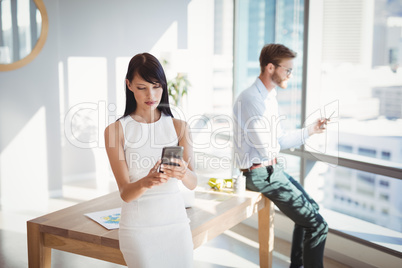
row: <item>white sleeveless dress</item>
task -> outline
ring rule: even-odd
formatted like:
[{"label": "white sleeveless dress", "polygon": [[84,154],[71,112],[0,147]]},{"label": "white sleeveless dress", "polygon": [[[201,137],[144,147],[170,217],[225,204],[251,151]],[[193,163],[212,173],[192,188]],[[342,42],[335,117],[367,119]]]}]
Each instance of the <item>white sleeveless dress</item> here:
[{"label": "white sleeveless dress", "polygon": [[[145,267],[156,268],[165,267],[184,268],[193,267],[193,247],[192,236],[182,194],[179,191],[177,179],[171,178],[168,182],[152,188],[148,190],[138,199],[128,203],[123,202],[119,232],[120,249],[129,268],[141,268]],[[146,176],[161,156],[162,148],[166,146],[174,146],[178,144],[178,140],[172,118],[162,113],[161,118],[154,123],[148,124],[136,122],[130,115],[119,120],[123,128],[125,140],[124,148],[126,160],[129,170],[129,178],[132,183]]]}]

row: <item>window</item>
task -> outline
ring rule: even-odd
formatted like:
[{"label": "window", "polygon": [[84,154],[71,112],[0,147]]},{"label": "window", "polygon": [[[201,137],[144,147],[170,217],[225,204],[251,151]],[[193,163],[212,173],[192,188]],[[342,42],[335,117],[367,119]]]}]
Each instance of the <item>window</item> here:
[{"label": "window", "polygon": [[[293,78],[289,82],[287,89],[281,89],[277,97],[280,107],[280,113],[287,118],[281,122],[284,129],[290,130],[301,126],[302,73],[303,53],[304,13],[304,1],[300,1],[286,0],[282,1],[264,0],[250,0],[248,1],[236,1],[235,29],[234,88],[234,99],[241,92],[252,85],[260,73],[259,58],[262,47],[266,44],[275,42],[284,44],[299,53],[294,62]],[[280,155],[286,158],[287,170],[291,170],[292,174],[295,179],[299,179],[301,161],[299,157],[291,157],[288,155]]]},{"label": "window", "polygon": [[389,194],[384,193],[380,193],[379,195],[379,199],[383,201],[389,201]]},{"label": "window", "polygon": [[401,232],[400,216],[402,212],[400,206],[402,199],[396,194],[402,190],[402,143],[402,43],[402,2],[376,0],[370,1],[355,0],[343,1],[333,0],[311,1],[261,0],[248,1],[235,1],[235,20],[234,97],[253,83],[259,73],[259,52],[264,44],[273,42],[282,43],[298,52],[292,84],[285,90],[279,91],[277,96],[282,113],[288,116],[284,128],[292,128],[306,126],[318,118],[332,116],[325,134],[312,136],[303,147],[282,152],[290,164],[287,167],[321,206],[327,209],[335,211]]},{"label": "window", "polygon": [[228,178],[232,176],[231,160],[232,156],[230,142],[232,122],[230,117],[232,109],[233,81],[233,18],[234,12],[232,0],[216,0],[212,1],[192,1],[189,5],[189,49],[191,53],[182,62],[193,62],[188,66],[195,69],[189,71],[189,80],[191,84],[188,105],[188,112],[182,112],[192,131],[192,135],[195,160],[195,167],[198,174],[222,178]]},{"label": "window", "polygon": [[381,158],[385,160],[390,160],[391,158],[391,153],[387,151],[382,151],[381,154]]},{"label": "window", "polygon": [[[317,2],[312,2],[315,6],[310,7],[321,12],[310,12],[309,23],[309,38],[315,42],[309,42],[308,76],[307,85],[307,115],[313,114],[319,107],[322,115],[327,116],[334,111],[334,119],[328,127],[328,138],[320,143],[327,143],[327,147],[334,150],[324,152],[338,156],[375,163],[375,161],[362,158],[360,156],[383,159],[388,161],[387,166],[396,166],[402,159],[400,150],[402,143],[402,78],[402,58],[397,56],[401,54],[402,20],[401,14],[402,4],[397,1],[362,1],[358,0],[348,1],[325,0]],[[345,147],[346,144],[359,149],[355,152],[350,151],[350,147]],[[338,148],[332,145],[335,141],[340,143]],[[381,153],[378,157],[377,152]]]},{"label": "window", "polygon": [[387,187],[389,187],[389,182],[384,180],[380,180],[380,186],[385,187],[389,188]]},{"label": "window", "polygon": [[[366,1],[354,0],[348,1],[324,0],[322,1],[310,1],[308,47],[306,99],[306,123],[312,115],[321,115],[326,117],[330,114],[334,113],[325,138],[316,137],[304,148],[318,159],[314,166],[329,165],[321,175],[327,182],[323,190],[326,197],[322,203],[325,207],[402,232],[401,224],[394,224],[402,212],[398,205],[402,201],[394,194],[402,190],[402,181],[397,179],[402,177],[402,116],[402,60],[401,56],[402,24],[402,3],[395,1]],[[352,205],[356,201],[365,208],[362,213],[352,211]],[[337,205],[333,196],[338,196],[350,201]],[[318,180],[306,173],[306,183],[312,184],[309,180]],[[348,169],[348,184],[343,180]],[[379,220],[386,214],[391,220]],[[377,207],[381,200],[382,207]]]},{"label": "window", "polygon": [[358,154],[361,155],[370,157],[374,157],[375,159],[376,155],[376,150],[364,148],[360,148],[359,146],[358,150]]},{"label": "window", "polygon": [[349,145],[339,144],[338,143],[338,147],[339,151],[348,153],[352,153],[353,151],[353,147]]},{"label": "window", "polygon": [[364,184],[373,185],[374,187],[375,181],[374,176],[373,174],[369,174],[365,172],[358,172],[357,175],[358,180],[362,182],[360,183],[366,183]]},{"label": "window", "polygon": [[[328,164],[320,161],[316,161],[313,166],[316,171],[310,171],[306,172],[305,181],[305,188],[308,192],[323,208],[333,210],[344,214],[371,222],[397,231],[402,232],[402,227],[400,223],[400,217],[402,210],[399,204],[402,202],[399,192],[393,189],[401,189],[402,185],[402,181],[395,178],[388,177],[345,167],[337,166],[332,167]],[[388,211],[389,220],[384,220],[381,216],[384,209]]]}]

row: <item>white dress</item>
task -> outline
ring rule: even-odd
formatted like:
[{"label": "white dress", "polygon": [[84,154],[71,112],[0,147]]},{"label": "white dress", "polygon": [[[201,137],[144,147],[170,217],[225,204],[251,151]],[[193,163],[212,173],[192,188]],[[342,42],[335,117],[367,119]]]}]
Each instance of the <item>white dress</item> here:
[{"label": "white dress", "polygon": [[[129,268],[158,267],[187,268],[193,266],[193,247],[192,236],[182,194],[179,191],[177,179],[171,178],[168,182],[147,190],[140,198],[129,203],[123,202],[119,233],[120,249]],[[166,146],[174,146],[178,144],[178,140],[172,118],[162,113],[161,118],[154,123],[148,124],[136,122],[130,115],[119,120],[123,128],[125,140],[124,148],[126,160],[129,170],[129,180],[134,182],[146,176],[161,156],[162,148]]]}]

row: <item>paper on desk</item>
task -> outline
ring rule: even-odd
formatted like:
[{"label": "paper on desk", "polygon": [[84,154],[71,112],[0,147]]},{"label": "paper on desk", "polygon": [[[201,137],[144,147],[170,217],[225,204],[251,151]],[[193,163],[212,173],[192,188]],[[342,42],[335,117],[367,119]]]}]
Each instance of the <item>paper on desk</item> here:
[{"label": "paper on desk", "polygon": [[119,228],[120,217],[121,213],[121,208],[116,208],[114,209],[100,211],[84,214],[86,216],[98,223],[107,229],[110,230]]}]

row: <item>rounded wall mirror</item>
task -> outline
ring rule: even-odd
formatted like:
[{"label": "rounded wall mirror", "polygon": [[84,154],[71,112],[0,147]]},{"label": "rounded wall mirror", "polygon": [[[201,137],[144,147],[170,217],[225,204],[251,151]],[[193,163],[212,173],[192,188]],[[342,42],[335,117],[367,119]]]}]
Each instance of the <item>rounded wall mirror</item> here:
[{"label": "rounded wall mirror", "polygon": [[42,0],[0,0],[0,71],[10,71],[21,67],[32,61],[39,53],[43,47],[47,37],[48,29],[48,18],[45,6]]}]

